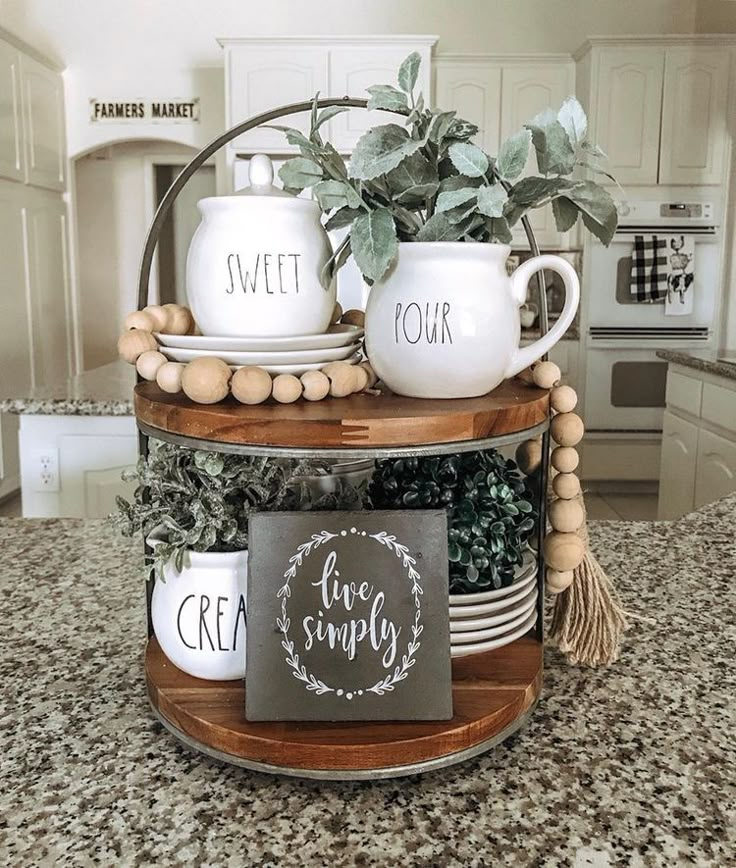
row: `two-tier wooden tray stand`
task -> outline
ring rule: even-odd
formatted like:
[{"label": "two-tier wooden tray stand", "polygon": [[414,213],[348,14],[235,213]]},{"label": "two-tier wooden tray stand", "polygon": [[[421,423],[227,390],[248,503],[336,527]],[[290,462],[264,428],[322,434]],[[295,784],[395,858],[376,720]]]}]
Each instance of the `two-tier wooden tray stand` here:
[{"label": "two-tier wooden tray stand", "polygon": [[[526,636],[500,649],[452,661],[454,717],[450,721],[432,722],[251,723],[245,719],[245,683],[204,681],[183,673],[165,658],[151,630],[149,594],[149,639],[144,661],[150,703],[160,722],[184,744],[212,757],[259,771],[323,779],[372,779],[412,774],[457,763],[486,751],[521,727],[537,703],[541,691],[543,660],[543,563],[539,557],[538,623]],[[538,538],[540,552],[545,523],[544,493],[546,489],[549,415],[548,393],[512,379],[482,398],[438,401],[403,398],[387,392],[312,403],[241,405],[231,398],[212,407],[195,404],[182,395],[168,395],[152,383],[139,383],[135,390],[135,412],[141,435],[141,451],[146,453],[148,436],[199,449],[282,458],[310,457],[336,461],[444,454],[500,447],[542,434],[544,459],[541,467]],[[310,102],[271,111],[236,126],[201,151],[181,173],[165,196],[151,226],[144,251],[139,284],[139,308],[146,306],[151,263],[160,228],[178,192],[201,164],[227,141],[254,127],[284,115],[310,109]],[[365,99],[319,100],[319,107],[338,105],[365,107]],[[547,328],[544,282],[539,278],[542,331]],[[538,252],[530,227],[524,223],[533,253]]]}]

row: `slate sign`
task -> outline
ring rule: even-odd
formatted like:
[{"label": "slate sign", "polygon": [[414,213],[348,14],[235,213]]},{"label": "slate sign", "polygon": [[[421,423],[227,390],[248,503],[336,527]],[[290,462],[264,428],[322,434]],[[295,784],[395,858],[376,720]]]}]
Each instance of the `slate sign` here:
[{"label": "slate sign", "polygon": [[250,519],[247,600],[246,717],[249,721],[444,720],[452,717],[446,513],[435,511],[391,511],[260,513]]}]

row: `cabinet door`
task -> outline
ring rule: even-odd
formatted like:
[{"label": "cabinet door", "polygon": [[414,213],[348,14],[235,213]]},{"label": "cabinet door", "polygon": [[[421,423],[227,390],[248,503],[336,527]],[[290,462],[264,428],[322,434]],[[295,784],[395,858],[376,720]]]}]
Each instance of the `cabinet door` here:
[{"label": "cabinet door", "polygon": [[478,61],[444,61],[440,58],[435,63],[435,104],[443,110],[455,110],[458,116],[477,125],[480,131],[475,141],[487,152],[492,155],[497,154],[500,136],[501,80],[501,67],[498,63]]},{"label": "cabinet door", "polygon": [[661,101],[664,66],[664,49],[653,47],[618,47],[601,50],[599,59],[597,97],[595,108],[595,140],[609,156],[609,170],[621,184],[656,184],[658,179]]},{"label": "cabinet door", "polygon": [[[574,92],[574,70],[572,64],[550,63],[518,66],[507,65],[503,68],[502,79],[501,118],[500,142],[522,129],[525,124],[546,109],[558,109],[566,97]],[[564,243],[562,234],[557,232],[551,206],[531,211],[529,217],[537,242],[546,246],[560,247]],[[514,247],[527,246],[525,234],[521,225],[514,226]],[[535,152],[531,149],[529,158],[523,174],[539,174]]]},{"label": "cabinet door", "polygon": [[697,426],[678,417],[666,410],[663,415],[662,450],[661,448],[658,518],[662,520],[673,520],[679,518],[693,510],[697,456],[698,430]]},{"label": "cabinet door", "polygon": [[[376,84],[390,84],[396,86],[397,71],[402,61],[414,50],[419,50],[422,60],[414,95],[422,93],[426,104],[431,104],[431,58],[429,48],[419,48],[408,43],[388,46],[341,46],[330,49],[330,72],[329,95],[335,97],[347,96],[367,98],[366,88]],[[370,112],[360,109],[352,109],[338,115],[331,121],[330,140],[339,151],[350,152],[361,135],[373,126],[388,123],[403,123],[403,118],[388,112]]]},{"label": "cabinet door", "polygon": [[72,352],[73,344],[71,328],[72,310],[68,263],[67,224],[66,206],[58,194],[36,190],[25,207],[25,244],[27,259],[27,287],[30,318],[32,380],[34,385],[41,385],[69,377],[73,371]]},{"label": "cabinet door", "polygon": [[665,68],[659,181],[664,184],[719,184],[723,183],[728,134],[726,125],[730,57],[728,49],[693,46],[684,46],[667,49]]},{"label": "cabinet door", "polygon": [[12,46],[0,40],[0,116],[3,120],[0,124],[0,176],[17,180],[24,180],[24,165],[20,87],[20,61],[19,52]]},{"label": "cabinet door", "polygon": [[64,115],[64,99],[62,78],[59,74],[25,55],[21,59],[21,78],[23,99],[26,148],[26,183],[63,191],[65,184],[65,165],[66,157]]},{"label": "cabinet door", "polygon": [[115,497],[119,494],[129,499],[137,485],[132,482],[122,482],[121,475],[123,470],[134,467],[137,460],[137,440],[136,436],[114,435],[90,435],[70,434],[59,438],[59,465],[60,469],[59,514],[65,516],[91,518],[104,517],[115,510]]},{"label": "cabinet door", "polygon": [[695,490],[695,508],[717,500],[726,495],[736,491],[736,442],[724,438],[705,430],[701,429],[699,433]]},{"label": "cabinet door", "polygon": [[[328,93],[328,50],[326,46],[311,47],[292,45],[258,46],[243,44],[226,47],[226,109],[228,126],[232,126],[253,116],[278,106],[312,99],[318,90],[322,94]],[[299,150],[289,145],[280,131],[258,128],[242,135],[230,143],[229,147],[237,151],[250,153],[263,152],[275,154],[295,152]],[[307,134],[309,127],[309,116],[307,112],[274,120],[274,124],[294,126]]]}]

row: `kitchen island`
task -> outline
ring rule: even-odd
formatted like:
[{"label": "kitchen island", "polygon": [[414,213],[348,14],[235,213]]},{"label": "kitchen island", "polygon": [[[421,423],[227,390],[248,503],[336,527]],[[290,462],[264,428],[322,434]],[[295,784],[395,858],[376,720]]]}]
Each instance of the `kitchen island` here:
[{"label": "kitchen island", "polygon": [[3,864],[128,865],[411,865],[422,866],[729,865],[736,859],[735,717],[733,656],[736,615],[735,494],[673,523],[592,523],[593,549],[617,584],[628,609],[653,620],[633,623],[618,664],[596,671],[569,666],[555,650],[547,650],[544,694],[527,727],[485,756],[424,776],[371,783],[326,783],[264,776],[190,753],[154,720],[147,702],[142,660],[146,632],[140,546],[120,538],[103,521],[70,519],[0,520],[0,575],[5,648],[2,658],[2,768],[0,854]]}]

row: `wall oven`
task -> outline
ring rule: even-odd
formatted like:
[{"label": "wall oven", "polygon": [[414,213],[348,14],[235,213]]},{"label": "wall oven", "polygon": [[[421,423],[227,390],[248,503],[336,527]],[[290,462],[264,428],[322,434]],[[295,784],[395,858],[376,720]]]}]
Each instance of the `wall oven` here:
[{"label": "wall oven", "polygon": [[[596,240],[590,244],[586,285],[585,418],[587,431],[628,434],[661,432],[665,399],[667,363],[656,356],[657,349],[700,349],[714,345],[714,328],[720,293],[722,249],[720,226],[720,203],[713,201],[692,201],[693,190],[688,189],[688,200],[673,199],[671,190],[653,190],[650,198],[619,205],[619,226],[608,249]],[[631,268],[635,235],[652,236],[686,235],[694,243],[693,302],[690,314],[673,316],[667,315],[664,300],[652,302],[637,301],[631,291]]]}]

